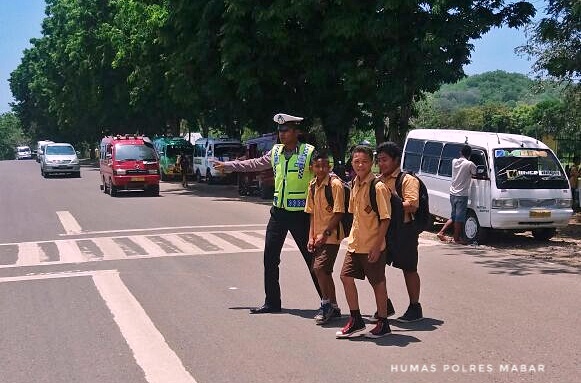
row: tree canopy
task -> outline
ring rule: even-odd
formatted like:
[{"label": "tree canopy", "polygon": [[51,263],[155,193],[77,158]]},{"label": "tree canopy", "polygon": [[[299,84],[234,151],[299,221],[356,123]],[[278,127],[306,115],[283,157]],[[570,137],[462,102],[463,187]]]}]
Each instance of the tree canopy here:
[{"label": "tree canopy", "polygon": [[156,133],[177,132],[179,120],[187,120],[189,126],[207,132],[212,128],[238,137],[247,126],[261,133],[272,129],[271,115],[279,111],[306,116],[306,126],[319,126],[325,134],[330,148],[336,158],[342,158],[350,134],[354,129],[374,128],[377,141],[389,138],[401,142],[415,112],[414,104],[427,92],[434,92],[444,83],[455,82],[464,76],[462,67],[470,61],[471,39],[477,39],[494,26],[520,27],[529,21],[535,11],[530,2],[485,0],[466,1],[450,0],[424,1],[394,0],[378,1],[344,0],[321,1],[307,0],[287,1],[201,0],[48,0],[41,38],[33,40],[20,65],[11,75],[10,83],[16,101],[14,110],[28,133],[72,140],[95,140],[103,131]]}]

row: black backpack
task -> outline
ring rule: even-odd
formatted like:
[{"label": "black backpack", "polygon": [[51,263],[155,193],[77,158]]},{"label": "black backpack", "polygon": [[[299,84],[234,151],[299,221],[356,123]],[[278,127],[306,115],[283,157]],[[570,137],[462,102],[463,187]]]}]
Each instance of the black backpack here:
[{"label": "black backpack", "polygon": [[[414,172],[404,171],[399,174],[401,175],[408,174],[419,180],[419,197],[418,201],[419,203],[418,208],[413,215],[413,219],[414,225],[418,234],[424,231],[429,230],[433,223],[432,215],[429,210],[429,197],[427,189],[423,182]],[[400,197],[402,195],[402,190],[403,176],[400,178],[398,174],[398,180],[396,180],[396,191]]]},{"label": "black backpack", "polygon": [[[402,171],[397,176],[395,184],[397,195],[391,195],[391,220],[386,239],[397,249],[398,236],[396,234],[400,226],[403,225],[404,217],[403,202],[402,196],[403,194],[402,187],[404,176],[408,174],[419,180],[419,196],[418,200],[419,204],[418,208],[413,215],[414,226],[418,234],[428,229],[432,224],[432,218],[429,209],[429,198],[426,186],[420,178],[412,172]],[[370,201],[372,209],[379,215],[376,199],[375,184],[379,181],[376,178],[372,183],[370,191]]]},{"label": "black backpack", "polygon": [[[348,212],[351,188],[351,183],[343,181],[340,177],[335,176],[331,176],[328,184],[324,188],[325,197],[327,202],[329,206],[334,207],[334,201],[332,191],[331,183],[334,178],[336,178],[342,181],[343,188],[344,192],[344,213],[342,216],[340,223],[343,229],[345,236],[349,236],[351,229],[353,221],[353,214]],[[311,197],[314,198],[315,184],[314,182],[310,187]],[[339,238],[339,230],[337,230],[337,238]]]},{"label": "black backpack", "polygon": [[[398,195],[391,194],[390,198],[391,210],[391,217],[390,222],[386,236],[387,243],[390,249],[395,249],[400,248],[400,241],[402,238],[398,234],[404,222],[404,216],[403,201],[399,196],[399,192]],[[369,194],[370,198],[370,205],[372,209],[377,215],[379,220],[379,213],[377,203],[375,186],[380,180],[376,178],[370,183],[370,190]],[[400,173],[396,180],[396,190],[397,188],[397,184],[400,183],[400,190],[401,192],[402,173]]]}]

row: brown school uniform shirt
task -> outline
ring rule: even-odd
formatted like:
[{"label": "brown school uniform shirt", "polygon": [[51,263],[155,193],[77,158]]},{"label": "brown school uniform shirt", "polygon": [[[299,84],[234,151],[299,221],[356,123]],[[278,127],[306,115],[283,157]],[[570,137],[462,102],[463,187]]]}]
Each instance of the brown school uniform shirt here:
[{"label": "brown school uniform shirt", "polygon": [[[342,182],[337,178],[331,179],[328,175],[318,186],[316,183],[316,178],[310,181],[306,202],[305,211],[313,216],[313,228],[315,237],[326,230],[331,219],[335,213],[345,213],[344,202],[345,196]],[[345,237],[340,222],[338,228],[332,231],[326,242],[328,244],[340,244],[341,240]],[[333,206],[329,206],[325,194],[325,186],[331,182],[331,190],[333,197]],[[311,194],[311,185],[315,185],[314,196]],[[337,230],[340,230],[339,234],[339,238],[337,238]]]},{"label": "brown school uniform shirt", "polygon": [[[349,212],[353,213],[353,225],[348,240],[348,252],[368,254],[379,235],[379,222],[378,217],[371,207],[369,193],[370,187],[370,183],[376,176],[371,172],[365,179],[361,180],[357,177],[355,178],[349,202]],[[391,214],[390,195],[387,188],[382,182],[378,182],[375,187],[378,210],[380,219],[382,220],[391,218]],[[384,250],[386,246],[384,237],[383,242],[380,250]]]},{"label": "brown school uniform shirt", "polygon": [[[419,206],[419,190],[420,184],[418,180],[414,177],[412,175],[406,174],[402,181],[402,199],[408,202],[417,209]],[[397,168],[393,173],[387,176],[382,174],[379,179],[384,183],[391,193],[397,193],[396,188],[396,181],[397,177],[401,171]],[[412,214],[408,212],[404,212],[404,222],[410,222],[412,219]]]}]

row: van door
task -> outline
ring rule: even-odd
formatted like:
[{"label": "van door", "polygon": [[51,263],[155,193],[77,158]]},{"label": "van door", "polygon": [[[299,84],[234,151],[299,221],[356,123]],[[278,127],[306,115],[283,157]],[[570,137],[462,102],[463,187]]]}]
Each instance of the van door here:
[{"label": "van door", "polygon": [[483,149],[473,148],[470,160],[477,166],[484,166],[487,172],[485,177],[476,178],[472,178],[470,195],[468,207],[476,213],[480,226],[488,228],[491,227],[491,189],[490,170],[488,157]]}]

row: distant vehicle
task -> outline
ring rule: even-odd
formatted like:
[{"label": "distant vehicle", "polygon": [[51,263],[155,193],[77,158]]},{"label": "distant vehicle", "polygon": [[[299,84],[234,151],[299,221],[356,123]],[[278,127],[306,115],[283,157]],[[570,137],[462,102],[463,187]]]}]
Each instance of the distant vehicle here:
[{"label": "distant vehicle", "polygon": [[402,169],[417,173],[428,189],[431,214],[443,219],[449,218],[451,211],[449,199],[449,190],[452,172],[452,160],[459,157],[462,146],[466,143],[472,147],[471,161],[477,166],[477,174],[472,178],[467,217],[463,227],[467,240],[483,242],[491,230],[530,231],[536,239],[547,240],[554,236],[557,227],[566,227],[573,212],[571,194],[568,181],[561,164],[549,147],[536,139],[520,135],[458,130],[419,129],[408,132],[403,151]]},{"label": "distant vehicle", "polygon": [[201,138],[196,141],[194,149],[193,166],[193,170],[197,181],[202,183],[202,179],[211,184],[217,181],[230,181],[235,180],[235,174],[231,173],[222,173],[213,168],[213,161],[231,161],[244,155],[245,149],[239,140],[228,138]]},{"label": "distant vehicle", "polygon": [[144,190],[154,196],[159,196],[159,188],[160,174],[158,158],[152,142],[147,137],[141,136],[122,136],[118,135],[105,137],[101,140],[99,157],[101,182],[101,190],[109,194],[113,197],[117,195],[120,190]]},{"label": "distant vehicle", "polygon": [[[191,162],[192,160],[194,151],[194,147],[191,143],[184,139],[179,137],[168,138],[167,136],[153,139],[153,144],[157,152],[160,165],[160,174],[161,180],[165,180],[174,178],[181,177],[181,171],[178,166],[176,166],[177,157],[183,152],[187,155]],[[188,174],[189,176],[193,175],[193,169],[191,165]]]},{"label": "distant vehicle", "polygon": [[40,163],[42,158],[44,147],[46,144],[53,143],[53,141],[47,140],[37,141],[37,153],[36,160],[39,164]]},{"label": "distant vehicle", "polygon": [[[269,199],[273,197],[274,189],[274,172],[270,169],[261,172],[245,173],[238,173],[238,185],[239,195],[258,195],[264,199]],[[245,142],[246,152],[245,159],[259,158],[268,152],[277,143],[278,137],[277,133],[265,134],[260,137],[250,139]]]},{"label": "distant vehicle", "polygon": [[16,149],[16,158],[17,160],[26,159],[31,159],[32,157],[32,153],[30,147],[26,146],[18,146]]},{"label": "distant vehicle", "polygon": [[41,162],[41,175],[46,178],[52,174],[70,174],[78,178],[81,176],[80,171],[80,164],[75,149],[71,144],[65,143],[49,143],[44,146],[44,153]]}]

